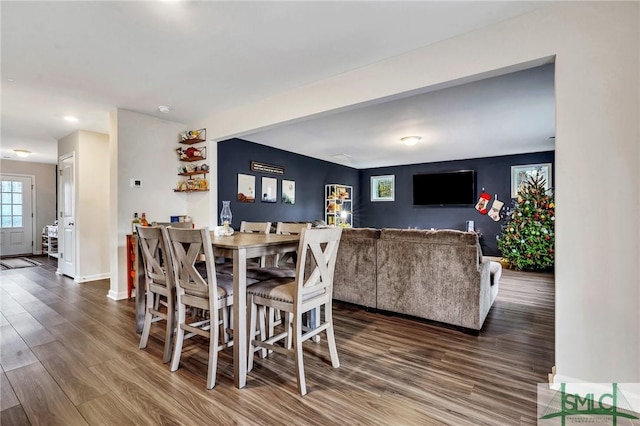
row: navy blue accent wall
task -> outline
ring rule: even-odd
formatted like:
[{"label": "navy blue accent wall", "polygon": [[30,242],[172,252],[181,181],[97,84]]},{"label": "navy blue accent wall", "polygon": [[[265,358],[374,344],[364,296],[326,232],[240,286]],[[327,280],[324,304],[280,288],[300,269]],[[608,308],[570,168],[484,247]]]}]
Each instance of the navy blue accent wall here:
[{"label": "navy blue accent wall", "polygon": [[[221,200],[231,200],[230,204],[233,215],[233,227],[238,230],[241,220],[252,221],[312,221],[318,219],[324,220],[324,184],[337,183],[354,186],[354,191],[358,184],[359,170],[235,138],[218,143],[218,213],[222,207]],[[241,203],[237,201],[237,177],[238,173],[256,176],[256,199],[254,203]],[[262,176],[278,179],[277,203],[264,203],[260,201],[261,181]],[[284,176],[250,171],[250,161],[255,161],[285,167]],[[284,204],[281,200],[282,179],[295,181],[296,185],[295,204]],[[358,222],[354,220],[354,226],[359,226]]]},{"label": "navy blue accent wall", "polygon": [[[476,174],[476,201],[483,187],[492,196],[488,206],[492,205],[495,195],[508,206],[513,206],[510,196],[511,166],[529,164],[552,163],[552,181],[555,175],[554,164],[555,156],[553,151],[534,153],[419,164],[360,170],[269,147],[240,139],[232,139],[218,143],[218,212],[223,200],[231,200],[234,228],[238,229],[240,221],[311,221],[324,218],[324,185],[330,182],[354,186],[354,226],[380,228],[388,227],[401,228],[409,227],[464,230],[467,219],[475,221],[475,229],[482,234],[481,243],[485,255],[499,256],[496,240],[504,221],[495,222],[487,215],[482,215],[474,208],[475,204],[466,206],[413,206],[413,174],[465,170],[474,170]],[[395,174],[395,202],[370,202],[370,176]],[[237,173],[256,175],[256,201],[252,203],[241,203],[237,201]],[[264,203],[260,201],[262,176],[277,178],[278,182],[278,203]],[[296,203],[292,205],[281,203],[281,179],[296,181]],[[249,169],[251,160],[284,167],[285,175],[278,175],[254,172]]]},{"label": "navy blue accent wall", "polygon": [[[483,187],[492,197],[488,205],[490,208],[497,193],[499,200],[505,203],[504,207],[513,206],[510,194],[511,166],[527,164],[552,163],[552,182],[555,175],[553,168],[555,155],[553,151],[545,152],[419,164],[360,170],[360,179],[358,189],[358,206],[354,216],[359,222],[360,226],[379,228],[387,227],[402,228],[414,227],[426,229],[433,228],[441,228],[464,230],[467,220],[475,220],[475,229],[482,234],[481,242],[484,255],[500,256],[497,246],[496,238],[504,221],[495,222],[487,215],[482,215],[475,209],[475,205],[463,206],[413,206],[413,174],[463,170],[476,170],[476,200]],[[395,174],[395,202],[370,202],[370,176]]]}]

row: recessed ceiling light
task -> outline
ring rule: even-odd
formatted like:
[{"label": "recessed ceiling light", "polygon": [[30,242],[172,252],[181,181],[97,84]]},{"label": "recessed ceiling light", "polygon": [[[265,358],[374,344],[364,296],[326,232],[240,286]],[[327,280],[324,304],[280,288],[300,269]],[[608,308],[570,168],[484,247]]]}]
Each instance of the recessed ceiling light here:
[{"label": "recessed ceiling light", "polygon": [[408,146],[412,146],[416,144],[422,138],[419,136],[407,136],[400,139],[404,144]]},{"label": "recessed ceiling light", "polygon": [[14,151],[18,157],[24,158],[28,157],[31,153],[31,151],[24,149],[16,149]]},{"label": "recessed ceiling light", "polygon": [[169,106],[161,105],[162,106],[158,106],[158,110],[163,113],[166,114],[167,114],[173,109]]},{"label": "recessed ceiling light", "polygon": [[67,121],[70,122],[75,123],[79,121],[79,119],[77,117],[73,116],[66,116],[62,117]]}]

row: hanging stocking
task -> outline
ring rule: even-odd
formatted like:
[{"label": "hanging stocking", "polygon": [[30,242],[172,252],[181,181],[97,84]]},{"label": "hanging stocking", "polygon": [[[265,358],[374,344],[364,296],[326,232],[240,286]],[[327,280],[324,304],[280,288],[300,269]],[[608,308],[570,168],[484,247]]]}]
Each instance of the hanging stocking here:
[{"label": "hanging stocking", "polygon": [[500,212],[504,204],[504,203],[498,200],[497,197],[497,193],[491,208],[488,214],[493,220],[497,222],[501,219],[500,214]]},{"label": "hanging stocking", "polygon": [[483,189],[478,202],[475,207],[482,215],[487,214],[488,210],[487,209],[487,205],[491,197],[489,194],[485,193]]}]

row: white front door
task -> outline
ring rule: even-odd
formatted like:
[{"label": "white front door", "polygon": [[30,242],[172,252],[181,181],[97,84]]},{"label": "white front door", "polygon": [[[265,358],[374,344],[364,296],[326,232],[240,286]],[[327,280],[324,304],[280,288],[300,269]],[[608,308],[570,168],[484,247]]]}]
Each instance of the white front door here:
[{"label": "white front door", "polygon": [[5,256],[27,254],[33,254],[33,227],[32,196],[33,186],[32,177],[28,176],[9,175],[2,174],[1,181],[0,250],[0,255]]},{"label": "white front door", "polygon": [[59,246],[59,265],[58,263],[59,272],[70,277],[75,278],[76,272],[76,252],[75,229],[75,199],[74,176],[74,154],[60,159],[60,197]]}]

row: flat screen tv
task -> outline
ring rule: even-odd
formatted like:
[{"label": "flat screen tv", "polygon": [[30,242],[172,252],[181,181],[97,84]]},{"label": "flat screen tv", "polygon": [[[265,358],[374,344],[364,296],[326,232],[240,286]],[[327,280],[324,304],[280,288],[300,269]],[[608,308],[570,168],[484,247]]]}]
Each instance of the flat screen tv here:
[{"label": "flat screen tv", "polygon": [[475,204],[476,200],[475,185],[475,172],[472,170],[461,170],[448,172],[420,174],[413,175],[413,205],[420,205],[444,206],[448,205],[470,205]]}]

